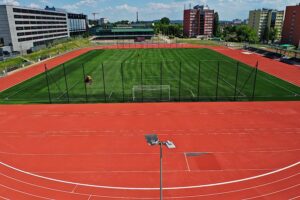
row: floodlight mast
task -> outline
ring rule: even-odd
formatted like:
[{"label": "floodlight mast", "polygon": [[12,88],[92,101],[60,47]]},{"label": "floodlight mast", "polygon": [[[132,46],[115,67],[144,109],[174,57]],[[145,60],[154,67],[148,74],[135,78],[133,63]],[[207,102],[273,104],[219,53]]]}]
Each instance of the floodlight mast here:
[{"label": "floodlight mast", "polygon": [[168,148],[171,149],[175,148],[175,146],[173,142],[169,141],[169,140],[164,142],[159,140],[156,134],[147,134],[146,133],[145,138],[147,142],[150,146],[159,145],[160,147],[160,200],[163,200],[163,167],[163,150],[162,146],[164,145]]}]

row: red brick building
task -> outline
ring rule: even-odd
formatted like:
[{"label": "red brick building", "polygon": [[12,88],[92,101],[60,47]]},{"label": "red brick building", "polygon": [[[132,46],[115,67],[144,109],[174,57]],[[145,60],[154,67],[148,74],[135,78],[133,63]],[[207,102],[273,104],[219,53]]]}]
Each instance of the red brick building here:
[{"label": "red brick building", "polygon": [[197,5],[192,9],[185,9],[184,12],[183,26],[184,30],[184,36],[189,37],[203,36],[207,36],[209,37],[213,36],[214,18],[214,10],[210,10],[207,6],[201,6]]},{"label": "red brick building", "polygon": [[294,46],[299,46],[300,40],[300,3],[299,5],[293,6],[287,6],[286,11],[285,17],[282,34],[282,43],[286,43],[296,45]]}]

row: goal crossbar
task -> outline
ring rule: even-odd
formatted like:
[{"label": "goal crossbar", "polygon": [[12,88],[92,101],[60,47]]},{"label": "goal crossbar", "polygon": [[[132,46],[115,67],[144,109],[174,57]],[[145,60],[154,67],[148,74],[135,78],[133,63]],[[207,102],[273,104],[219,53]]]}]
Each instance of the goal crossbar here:
[{"label": "goal crossbar", "polygon": [[[134,87],[133,85],[132,91],[133,101],[135,101],[137,97],[136,93],[139,92],[144,92],[142,93],[149,91],[159,91],[161,93],[167,94],[167,100],[165,97],[165,100],[169,101],[170,99],[170,85],[135,85]],[[161,97],[161,95],[160,95],[156,98]],[[164,94],[163,96],[165,96]],[[160,100],[162,100],[161,98]]]}]

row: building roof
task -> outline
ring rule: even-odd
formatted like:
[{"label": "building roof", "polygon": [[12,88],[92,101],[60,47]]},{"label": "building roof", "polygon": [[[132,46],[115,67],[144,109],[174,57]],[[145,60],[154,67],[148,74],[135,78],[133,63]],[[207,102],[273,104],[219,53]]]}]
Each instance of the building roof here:
[{"label": "building roof", "polygon": [[141,29],[143,28],[114,28],[110,31],[112,31],[112,33],[117,33],[132,32],[152,32],[155,30],[151,28]]}]

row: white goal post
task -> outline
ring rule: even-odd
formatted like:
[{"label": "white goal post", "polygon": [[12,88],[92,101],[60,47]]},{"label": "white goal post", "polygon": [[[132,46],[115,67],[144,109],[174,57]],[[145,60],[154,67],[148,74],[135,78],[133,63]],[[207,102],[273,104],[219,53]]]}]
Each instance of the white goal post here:
[{"label": "white goal post", "polygon": [[[132,93],[133,101],[136,101],[138,97],[137,93],[138,94],[139,94],[143,93],[146,99],[150,92],[155,95],[154,96],[153,99],[159,99],[165,101],[170,101],[170,85],[134,85],[132,89]],[[159,98],[163,97],[162,98],[162,99]],[[156,96],[155,94],[156,92]]]}]

